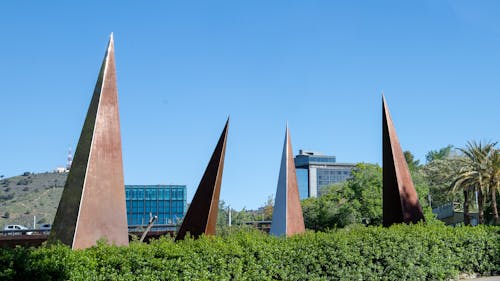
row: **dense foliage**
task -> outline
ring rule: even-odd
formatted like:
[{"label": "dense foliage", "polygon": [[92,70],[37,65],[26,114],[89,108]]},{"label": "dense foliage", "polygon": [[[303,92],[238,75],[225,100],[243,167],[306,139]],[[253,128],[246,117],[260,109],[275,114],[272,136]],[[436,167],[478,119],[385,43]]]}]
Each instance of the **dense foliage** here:
[{"label": "dense foliage", "polygon": [[26,249],[0,249],[0,280],[209,280],[442,280],[455,277],[461,272],[476,272],[489,275],[500,268],[500,229],[496,227],[459,227],[453,228],[440,225],[420,225],[397,225],[389,228],[356,226],[328,232],[311,232],[286,239],[273,237],[253,230],[237,230],[222,236],[206,237],[196,240],[189,239],[178,243],[166,238],[147,244],[132,242],[129,247],[110,246],[103,243],[85,250],[71,251],[66,245]]},{"label": "dense foliage", "polygon": [[[324,230],[335,227],[344,227],[353,224],[378,225],[382,225],[382,169],[378,164],[358,163],[352,172],[352,177],[348,180],[342,183],[325,187],[320,190],[321,197],[313,198],[309,198],[302,201],[302,206],[306,228],[314,230]],[[412,172],[412,178],[422,206],[427,209],[429,205],[427,200],[429,192],[429,187],[423,174],[419,169]],[[425,218],[433,219],[432,212],[429,211]]]},{"label": "dense foliage", "polygon": [[372,164],[359,163],[353,171],[351,179],[343,183],[330,186],[323,188],[320,192],[321,196],[314,198],[309,198],[302,201],[302,206],[306,228],[316,230],[324,230],[334,227],[344,227],[351,224],[363,223],[370,225],[377,225],[381,224],[382,218],[382,170],[380,166]]}]

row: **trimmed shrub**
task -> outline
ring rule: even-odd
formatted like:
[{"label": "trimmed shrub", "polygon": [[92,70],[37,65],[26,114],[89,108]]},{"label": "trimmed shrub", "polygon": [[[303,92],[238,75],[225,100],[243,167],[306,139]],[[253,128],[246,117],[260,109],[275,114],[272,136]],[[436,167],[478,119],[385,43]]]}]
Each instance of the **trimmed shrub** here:
[{"label": "trimmed shrub", "polygon": [[390,228],[357,226],[326,232],[310,232],[285,239],[273,237],[254,230],[243,229],[231,230],[221,236],[205,237],[195,240],[189,239],[175,243],[171,238],[165,237],[147,244],[141,244],[135,241],[128,247],[111,246],[101,241],[94,247],[84,250],[73,251],[64,245],[26,249],[20,248],[0,250],[0,280],[444,280],[457,277],[461,273],[495,274],[500,268],[500,228],[483,226],[475,227],[451,227],[419,224],[415,225],[396,225]]}]

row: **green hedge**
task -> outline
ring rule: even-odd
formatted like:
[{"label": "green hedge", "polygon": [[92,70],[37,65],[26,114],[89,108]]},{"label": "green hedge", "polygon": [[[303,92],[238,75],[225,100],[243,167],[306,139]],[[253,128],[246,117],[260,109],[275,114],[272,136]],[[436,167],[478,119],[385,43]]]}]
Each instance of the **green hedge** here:
[{"label": "green hedge", "polygon": [[101,243],[87,250],[72,251],[64,245],[26,249],[0,249],[0,280],[196,280],[443,280],[456,277],[461,272],[488,274],[496,274],[500,268],[500,227],[452,227],[419,224],[415,225],[399,225],[388,228],[359,226],[323,233],[310,232],[287,239],[272,237],[257,231],[241,230],[214,237],[203,237],[197,240],[190,239],[175,244],[169,237],[147,244],[131,243],[129,247],[116,247]]}]

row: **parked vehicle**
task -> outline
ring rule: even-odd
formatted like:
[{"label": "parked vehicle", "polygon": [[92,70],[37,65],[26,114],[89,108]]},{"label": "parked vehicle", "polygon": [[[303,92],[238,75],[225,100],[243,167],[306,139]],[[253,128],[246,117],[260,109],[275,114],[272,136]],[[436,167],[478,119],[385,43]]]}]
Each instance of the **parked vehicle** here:
[{"label": "parked vehicle", "polygon": [[8,235],[31,235],[32,233],[33,232],[22,231],[28,229],[27,227],[20,225],[8,225],[4,227],[4,231],[10,231],[4,234]]},{"label": "parked vehicle", "polygon": [[47,224],[42,224],[39,226],[39,230],[43,230],[45,232],[50,232],[51,228],[51,224],[45,223]]}]

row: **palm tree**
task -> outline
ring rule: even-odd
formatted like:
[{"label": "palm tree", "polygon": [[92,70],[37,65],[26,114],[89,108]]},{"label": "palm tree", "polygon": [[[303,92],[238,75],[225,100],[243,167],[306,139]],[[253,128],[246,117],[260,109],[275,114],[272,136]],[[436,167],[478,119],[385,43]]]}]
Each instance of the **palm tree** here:
[{"label": "palm tree", "polygon": [[460,170],[456,177],[456,179],[452,182],[451,187],[451,192],[454,193],[458,192],[460,189],[463,193],[464,197],[463,209],[464,213],[464,225],[470,225],[470,214],[469,210],[470,200],[470,195],[475,189],[475,185],[477,181],[477,173],[469,170],[469,167],[464,165]]},{"label": "palm tree", "polygon": [[489,180],[489,185],[488,187],[491,198],[491,207],[493,211],[494,224],[499,224],[499,216],[497,206],[496,197],[496,193],[500,191],[500,149],[495,149],[492,154],[490,158],[491,163],[490,167]]},{"label": "palm tree", "polygon": [[468,142],[465,148],[459,148],[464,156],[459,163],[461,167],[459,172],[456,176],[451,186],[452,193],[462,189],[464,193],[464,221],[467,225],[470,221],[470,216],[468,210],[469,193],[473,191],[477,192],[478,198],[478,208],[479,222],[480,224],[484,223],[484,207],[485,197],[492,194],[490,186],[491,186],[492,174],[492,155],[495,155],[497,150],[495,148],[496,143],[488,142],[484,145],[480,142],[471,141],[473,142]]}]

